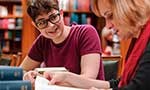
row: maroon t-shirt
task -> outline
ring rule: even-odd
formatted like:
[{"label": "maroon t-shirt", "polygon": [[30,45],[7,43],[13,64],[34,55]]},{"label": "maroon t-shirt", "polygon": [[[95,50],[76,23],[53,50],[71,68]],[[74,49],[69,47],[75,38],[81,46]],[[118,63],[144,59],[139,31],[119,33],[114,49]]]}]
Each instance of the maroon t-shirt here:
[{"label": "maroon t-shirt", "polygon": [[[81,69],[80,64],[81,56],[86,54],[93,53],[97,53],[101,54],[101,46],[99,37],[95,28],[90,25],[73,25],[70,30],[71,30],[66,40],[59,44],[54,44],[52,40],[50,39],[45,38],[44,36],[40,35],[39,36],[34,43],[28,55],[30,58],[39,62],[44,62],[47,68],[48,67],[64,67],[68,70],[74,73],[79,74],[80,74]],[[103,66],[102,68],[101,66],[99,74],[98,79],[104,79]],[[100,65],[102,66],[102,62],[101,61]]]}]

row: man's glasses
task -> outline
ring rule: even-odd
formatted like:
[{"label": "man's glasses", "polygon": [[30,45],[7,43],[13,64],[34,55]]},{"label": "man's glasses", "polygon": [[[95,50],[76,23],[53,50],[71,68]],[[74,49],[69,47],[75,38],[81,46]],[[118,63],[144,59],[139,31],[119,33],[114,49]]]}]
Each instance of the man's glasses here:
[{"label": "man's glasses", "polygon": [[55,24],[59,22],[60,20],[60,13],[56,13],[58,14],[51,14],[48,19],[42,19],[36,22],[36,26],[41,29],[43,29],[47,27],[48,26],[48,22],[52,22],[50,23]]}]

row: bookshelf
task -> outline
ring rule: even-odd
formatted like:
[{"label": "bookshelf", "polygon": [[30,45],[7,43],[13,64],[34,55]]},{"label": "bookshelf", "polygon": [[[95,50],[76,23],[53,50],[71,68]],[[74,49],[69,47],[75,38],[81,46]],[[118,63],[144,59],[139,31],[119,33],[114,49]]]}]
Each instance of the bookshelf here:
[{"label": "bookshelf", "polygon": [[22,32],[22,21],[23,23],[22,14],[22,5],[21,0],[0,0],[0,25],[1,23],[0,28],[0,46],[2,47],[0,47],[2,51],[2,53],[13,54],[19,52],[21,52],[21,45],[22,41],[21,43],[22,35],[21,36]]},{"label": "bookshelf", "polygon": [[90,0],[86,0],[87,3],[81,3],[85,1],[85,0],[80,1],[82,0],[59,0],[59,5],[60,9],[63,9],[64,13],[64,22],[66,25],[70,25],[70,23],[74,22],[78,24],[91,24],[91,18],[93,15],[93,14],[90,10]]}]

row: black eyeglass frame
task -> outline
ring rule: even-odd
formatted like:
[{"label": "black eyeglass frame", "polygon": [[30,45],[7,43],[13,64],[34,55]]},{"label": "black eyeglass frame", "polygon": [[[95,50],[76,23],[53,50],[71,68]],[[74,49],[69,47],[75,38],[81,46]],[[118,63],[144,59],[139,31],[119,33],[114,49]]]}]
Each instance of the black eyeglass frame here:
[{"label": "black eyeglass frame", "polygon": [[[42,22],[35,22],[36,26],[40,29],[43,29],[47,27],[48,26],[48,22],[53,23],[51,24],[55,24],[59,22],[61,18],[60,15],[59,11],[57,14],[53,14],[49,15],[49,18],[48,19],[44,19],[43,22],[46,23],[45,26],[41,27],[40,28],[38,24]],[[60,16],[57,18],[60,18],[56,21],[54,23],[51,19],[51,17],[55,16],[53,15],[58,16]]]}]

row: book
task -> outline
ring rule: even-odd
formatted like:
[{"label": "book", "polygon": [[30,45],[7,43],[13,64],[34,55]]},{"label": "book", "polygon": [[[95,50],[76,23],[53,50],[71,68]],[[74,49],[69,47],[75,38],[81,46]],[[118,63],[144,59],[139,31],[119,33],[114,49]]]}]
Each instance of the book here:
[{"label": "book", "polygon": [[10,58],[1,58],[0,61],[0,65],[7,66],[9,66],[11,62]]},{"label": "book", "polygon": [[50,81],[45,78],[38,76],[37,75],[35,82],[35,90],[86,90],[84,89],[72,87],[68,87],[56,85],[50,85],[48,84],[49,82]]},{"label": "book", "polygon": [[79,18],[79,14],[75,13],[71,13],[70,23],[76,22],[78,25],[80,20]]},{"label": "book", "polygon": [[[78,4],[77,2],[78,6],[78,10],[83,11],[90,11],[90,0],[77,0]],[[86,3],[85,4],[85,2],[86,2]]]},{"label": "book", "polygon": [[43,74],[43,72],[48,71],[55,72],[59,72],[57,71],[61,72],[59,71],[64,72],[66,72],[68,70],[64,67],[47,67],[45,68],[36,68],[35,70],[39,72],[41,74]]},{"label": "book", "polygon": [[59,5],[60,9],[63,9],[65,11],[69,11],[69,0],[59,0]]},{"label": "book", "polygon": [[23,14],[22,10],[22,6],[20,5],[13,5],[13,15],[18,16],[22,16],[22,12]]},{"label": "book", "polygon": [[8,10],[6,6],[4,6],[0,5],[0,16],[3,17],[8,15]]},{"label": "book", "polygon": [[0,81],[0,90],[31,90],[32,89],[30,81],[17,80],[15,81]]},{"label": "book", "polygon": [[0,81],[13,80],[22,80],[23,74],[23,69],[20,67],[4,66],[0,66]]}]

